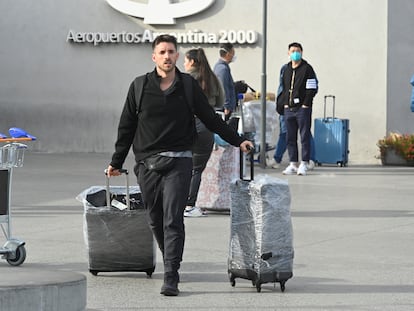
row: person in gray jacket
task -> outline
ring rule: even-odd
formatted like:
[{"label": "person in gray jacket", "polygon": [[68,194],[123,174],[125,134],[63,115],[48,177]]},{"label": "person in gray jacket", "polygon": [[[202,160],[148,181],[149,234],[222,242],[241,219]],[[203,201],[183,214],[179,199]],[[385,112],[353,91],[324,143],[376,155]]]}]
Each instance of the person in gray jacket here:
[{"label": "person in gray jacket", "polygon": [[229,64],[236,60],[235,51],[234,46],[230,43],[225,43],[220,46],[219,53],[220,57],[218,61],[214,67],[214,72],[221,82],[223,86],[225,93],[225,101],[224,106],[225,120],[230,119],[231,114],[236,108],[237,100],[235,91],[234,82],[231,72]]}]

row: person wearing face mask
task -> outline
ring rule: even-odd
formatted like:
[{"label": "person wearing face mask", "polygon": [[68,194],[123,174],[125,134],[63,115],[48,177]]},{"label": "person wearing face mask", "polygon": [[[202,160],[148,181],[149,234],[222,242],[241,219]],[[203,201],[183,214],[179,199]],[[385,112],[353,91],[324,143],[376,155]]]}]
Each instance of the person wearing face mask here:
[{"label": "person wearing face mask", "polygon": [[229,65],[232,61],[233,63],[236,59],[235,50],[231,43],[225,43],[220,46],[219,53],[220,57],[214,67],[214,72],[219,79],[223,86],[225,94],[224,111],[225,116],[225,120],[228,120],[235,109],[236,108],[237,100],[235,93],[234,81],[231,72]]},{"label": "person wearing face mask", "polygon": [[[295,174],[305,176],[309,168],[309,162],[311,158],[311,127],[313,99],[318,90],[318,81],[315,73],[311,65],[302,58],[303,50],[301,43],[294,42],[288,45],[288,54],[291,61],[283,67],[283,72],[281,72],[279,89],[282,90],[277,97],[276,103],[279,114],[284,115],[284,120],[286,128],[286,138],[290,164],[282,173],[288,175]],[[300,134],[301,146],[301,161],[299,165],[298,161],[299,159],[297,137],[298,139],[298,130]]]}]

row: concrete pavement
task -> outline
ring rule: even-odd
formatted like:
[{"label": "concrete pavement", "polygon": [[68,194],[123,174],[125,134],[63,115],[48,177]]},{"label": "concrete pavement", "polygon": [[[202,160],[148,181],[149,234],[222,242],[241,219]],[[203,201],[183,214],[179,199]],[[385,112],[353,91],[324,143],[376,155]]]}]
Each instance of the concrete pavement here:
[{"label": "concrete pavement", "polygon": [[[107,166],[110,156],[106,154],[45,154],[31,153],[29,148],[26,154],[24,167],[14,170],[12,189],[13,235],[26,241],[27,258],[23,266],[13,267],[0,260],[0,285],[15,282],[19,272],[75,272],[85,276],[87,284],[87,310],[281,310],[414,310],[414,191],[414,168],[372,166],[318,167],[306,177],[281,175],[281,170],[257,169],[257,174],[263,173],[289,180],[292,199],[292,216],[295,252],[293,278],[286,283],[286,292],[280,293],[279,285],[263,284],[261,293],[257,293],[250,281],[236,279],[236,287],[231,287],[227,274],[227,258],[229,235],[229,216],[224,214],[211,214],[207,217],[186,219],[186,245],[181,272],[180,295],[176,297],[165,297],[159,294],[163,279],[161,257],[158,252],[156,271],[149,280],[144,273],[104,273],[94,276],[89,273],[83,234],[83,207],[74,197],[92,185],[104,185],[103,169]],[[129,157],[125,168],[132,170],[133,162]],[[136,182],[132,174],[131,183]]]}]

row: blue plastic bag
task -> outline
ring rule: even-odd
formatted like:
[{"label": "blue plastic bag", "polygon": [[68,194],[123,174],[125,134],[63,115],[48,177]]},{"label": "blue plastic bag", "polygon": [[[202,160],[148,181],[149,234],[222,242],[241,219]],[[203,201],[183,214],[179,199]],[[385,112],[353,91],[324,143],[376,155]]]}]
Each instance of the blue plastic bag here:
[{"label": "blue plastic bag", "polygon": [[411,111],[414,112],[414,75],[413,75],[410,82],[412,86],[411,104]]},{"label": "blue plastic bag", "polygon": [[219,134],[214,133],[214,141],[216,145],[223,147],[229,146],[230,144],[228,143],[218,135]]}]

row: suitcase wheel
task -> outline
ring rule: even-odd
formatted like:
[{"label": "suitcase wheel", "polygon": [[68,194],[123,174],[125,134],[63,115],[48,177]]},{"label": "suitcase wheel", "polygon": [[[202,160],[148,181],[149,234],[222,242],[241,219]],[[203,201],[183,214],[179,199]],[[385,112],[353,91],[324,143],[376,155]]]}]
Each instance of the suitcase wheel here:
[{"label": "suitcase wheel", "polygon": [[97,276],[99,272],[98,270],[89,270],[89,271],[92,275]]},{"label": "suitcase wheel", "polygon": [[149,269],[151,270],[147,270],[145,271],[148,277],[151,278],[154,271],[154,269]]},{"label": "suitcase wheel", "polygon": [[229,277],[230,283],[232,287],[235,287],[236,284],[235,277],[232,273],[229,273]]},{"label": "suitcase wheel", "polygon": [[281,281],[280,284],[280,288],[283,293],[285,290],[285,281]]}]

